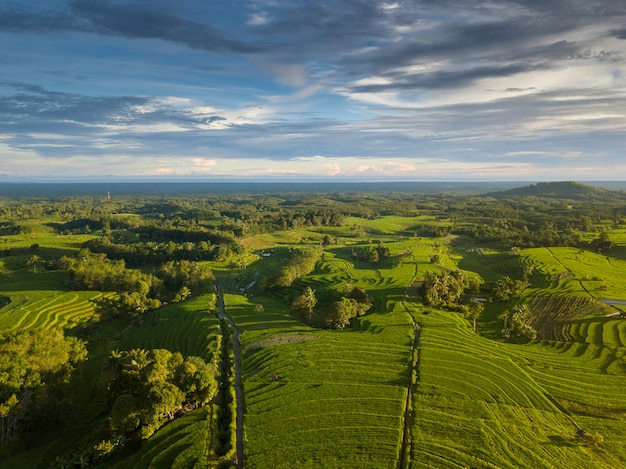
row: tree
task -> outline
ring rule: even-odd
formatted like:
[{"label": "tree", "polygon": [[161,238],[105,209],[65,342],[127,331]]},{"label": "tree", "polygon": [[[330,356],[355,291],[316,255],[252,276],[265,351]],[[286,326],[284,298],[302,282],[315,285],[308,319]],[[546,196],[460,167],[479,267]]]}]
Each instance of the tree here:
[{"label": "tree", "polygon": [[136,292],[122,292],[119,296],[111,298],[103,297],[96,301],[96,308],[99,313],[110,315],[114,317],[128,318],[134,323],[141,323],[143,314],[148,311],[158,308],[161,304],[160,300],[148,297],[144,294]]},{"label": "tree", "polygon": [[427,272],[423,284],[423,296],[426,303],[438,306],[451,306],[459,302],[470,283],[465,273],[458,270],[448,272],[436,273],[431,271]]},{"label": "tree", "polygon": [[536,338],[537,332],[530,324],[531,316],[531,312],[526,305],[519,305],[514,308],[512,313],[508,319],[508,327],[503,328],[502,335],[506,338],[514,338],[523,337],[532,340]]},{"label": "tree", "polygon": [[113,431],[118,434],[122,435],[134,431],[140,424],[140,414],[141,408],[139,400],[135,397],[129,394],[122,394],[115,399],[110,416],[110,423]]},{"label": "tree", "polygon": [[592,243],[593,247],[597,250],[598,253],[602,253],[611,250],[615,245],[615,243],[609,239],[608,233],[605,231],[601,231],[598,236]]},{"label": "tree", "polygon": [[114,361],[113,368],[114,378],[109,386],[109,393],[114,402],[111,414],[111,426],[116,433],[121,434],[137,432],[144,439],[153,434],[161,425],[165,419],[171,420],[177,411],[187,403],[197,407],[211,401],[217,392],[216,371],[213,364],[207,364],[201,357],[189,356],[184,359],[179,352],[173,353],[165,349],[135,349],[113,354],[109,358]]},{"label": "tree", "polygon": [[[19,423],[30,422],[53,421],[58,414],[54,412],[62,402],[76,365],[86,359],[87,353],[84,342],[74,337],[64,337],[62,329],[39,329],[32,331],[21,331],[7,332],[0,337],[0,445],[6,442],[19,432]],[[65,400],[61,405],[68,405]]]},{"label": "tree", "polygon": [[511,314],[509,310],[504,310],[497,318],[503,320],[504,323],[502,331],[506,330],[508,327],[508,321],[510,317],[510,313]]},{"label": "tree", "polygon": [[506,276],[496,282],[493,289],[492,297],[493,301],[500,302],[505,302],[520,296],[524,290],[528,285],[528,281],[524,280],[513,280],[510,276]]},{"label": "tree", "polygon": [[357,303],[357,316],[361,316],[365,314],[370,310],[373,305],[373,299],[363,288],[359,287],[354,287],[347,293],[346,297],[355,300]]},{"label": "tree", "polygon": [[477,301],[471,301],[467,304],[466,317],[467,317],[473,320],[473,329],[475,333],[477,329],[477,319],[484,310],[484,303]]},{"label": "tree", "polygon": [[27,264],[27,266],[32,266],[33,268],[33,272],[37,274],[37,267],[41,260],[41,259],[38,255],[34,254],[28,259]]},{"label": "tree", "polygon": [[303,276],[308,274],[313,271],[320,256],[319,250],[305,249],[306,250],[293,249],[288,252],[288,257],[276,278],[273,279],[273,285],[281,287],[288,287],[292,285],[294,281]]},{"label": "tree", "polygon": [[356,317],[358,309],[356,300],[343,297],[340,300],[332,302],[329,306],[326,313],[326,326],[332,329],[343,329],[350,323],[350,319]]},{"label": "tree", "polygon": [[204,362],[200,357],[193,356],[185,358],[184,362],[179,365],[175,372],[174,382],[185,395],[186,402],[195,406],[203,405],[211,400],[215,395],[217,391],[217,383],[215,379],[216,372],[213,366]]},{"label": "tree", "polygon": [[307,286],[302,295],[298,296],[293,302],[291,306],[292,311],[302,317],[302,318],[306,323],[310,323],[314,309],[314,308],[317,303],[315,292],[312,288]]},{"label": "tree", "polygon": [[192,294],[191,290],[186,286],[182,286],[178,292],[175,296],[173,301],[176,302],[184,301],[186,299]]}]

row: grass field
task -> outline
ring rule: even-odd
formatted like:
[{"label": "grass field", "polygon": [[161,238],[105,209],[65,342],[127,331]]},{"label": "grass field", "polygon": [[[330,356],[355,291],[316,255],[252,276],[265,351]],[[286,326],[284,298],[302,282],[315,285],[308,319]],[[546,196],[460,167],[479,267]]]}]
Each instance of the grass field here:
[{"label": "grass field", "polygon": [[112,461],[101,465],[100,467],[115,469],[154,469],[158,468],[185,469],[207,469],[209,461],[207,455],[207,442],[210,437],[209,418],[210,407],[205,407],[189,413],[165,426],[153,437],[143,445],[139,451],[122,461]]},{"label": "grass field", "polygon": [[[574,357],[540,345],[523,346],[493,342],[474,334],[465,320],[454,313],[432,311],[428,314],[415,313],[422,325],[420,348],[420,380],[415,403],[415,421],[411,467],[560,467],[565,468],[580,467],[615,468],[624,466],[623,429],[623,421],[607,422],[604,417],[594,418],[586,413],[581,417],[564,407],[566,399],[576,399],[580,404],[623,407],[626,391],[623,386],[623,376],[617,377],[591,371],[585,361],[591,357]],[[574,434],[580,428],[601,433],[605,439],[601,449],[582,447],[575,442]]]},{"label": "grass field", "polygon": [[545,276],[546,282],[546,288],[550,289],[552,295],[559,294],[568,295],[589,296],[600,299],[626,300],[626,285],[623,274],[626,268],[626,260],[608,255],[603,255],[589,251],[567,247],[554,247],[552,248],[537,248],[522,250],[521,255],[526,263],[533,266],[539,272]]},{"label": "grass field", "polygon": [[[619,307],[602,304],[601,299],[626,300],[626,259],[622,258],[626,232],[614,234],[618,247],[606,254],[565,247],[523,249],[519,256],[496,246],[478,248],[471,240],[458,237],[428,238],[414,235],[421,227],[446,225],[432,217],[381,217],[376,219],[348,218],[344,226],[293,230],[250,237],[241,243],[251,251],[276,249],[270,258],[246,253],[239,259],[212,263],[217,277],[227,290],[226,309],[241,330],[245,403],[245,468],[398,468],[401,455],[415,331],[412,316],[420,325],[416,391],[413,395],[404,467],[551,468],[625,468],[626,370],[626,320],[607,316]],[[113,349],[162,348],[210,359],[215,351],[220,324],[208,309],[210,298],[206,294],[148,313],[141,328],[117,322],[97,323],[90,331],[90,359],[75,387],[75,400],[82,409],[72,420],[66,434],[54,443],[62,447],[71,446],[89,430],[86,424],[102,413],[105,403],[95,387]],[[25,265],[30,253],[0,259],[0,330],[62,327],[68,331],[96,317],[92,301],[104,293],[66,291],[62,272],[35,272]],[[430,271],[440,272],[457,268],[486,283],[507,275],[517,279],[531,266],[530,284],[521,297],[505,304],[488,304],[476,334],[461,314],[423,308],[413,290],[408,313],[402,305],[407,286]],[[135,452],[103,465],[114,468],[205,468],[211,461],[210,407],[194,411],[164,427]],[[311,286],[324,301],[355,285],[363,288],[375,299],[375,308],[345,330],[333,331],[309,327],[289,314],[289,300]],[[338,243],[326,246],[315,271],[282,290],[263,291],[264,282],[280,269],[286,247],[319,247],[325,233],[340,237]],[[525,302],[535,314],[534,324],[541,332],[538,340],[527,343],[506,343],[498,337],[502,322],[495,319],[501,310]],[[37,251],[43,258],[75,252],[90,235],[54,236],[47,232],[1,243],[25,250],[38,243]],[[53,444],[1,463],[0,467],[37,467],[58,450]],[[368,246],[382,240],[392,256],[383,263],[371,264],[353,259],[352,248]],[[605,437],[598,447],[580,445],[573,436],[580,428]],[[362,237],[351,232],[353,225],[363,228]],[[429,261],[433,254],[440,256],[437,266]]]},{"label": "grass field", "polygon": [[[251,304],[233,316],[244,321],[246,344],[263,344],[246,352],[246,438],[250,467],[267,467],[271,457],[298,467],[395,467],[395,463],[372,460],[358,440],[343,443],[343,429],[363,424],[351,414],[359,409],[358,399],[345,400],[345,392],[359,398],[370,383],[393,397],[393,387],[387,388],[394,358],[380,360],[369,349],[392,324],[385,322],[394,318],[405,331],[396,337],[389,334],[381,344],[388,351],[403,345],[404,357],[397,365],[397,379],[406,383],[411,324],[399,305],[387,305],[386,301],[399,302],[406,286],[416,274],[443,269],[430,263],[430,255],[439,254],[443,268],[460,268],[488,283],[506,275],[521,279],[525,266],[533,266],[531,285],[521,300],[529,302],[540,294],[550,294],[533,306],[545,316],[536,320],[552,331],[558,321],[559,338],[572,343],[544,340],[525,345],[508,344],[479,337],[459,314],[439,311],[414,313],[422,326],[421,332],[418,391],[414,400],[414,421],[409,459],[411,467],[624,467],[625,454],[620,442],[626,393],[622,385],[624,372],[622,347],[626,322],[606,317],[613,309],[592,298],[620,298],[620,260],[569,248],[527,249],[519,256],[493,248],[476,249],[470,241],[396,236],[399,229],[406,234],[412,225],[408,219],[384,218],[376,220],[351,220],[363,227],[368,235],[378,236],[393,253],[411,253],[394,267],[378,268],[351,259],[352,246],[368,243],[355,238],[348,247],[328,247],[315,273],[298,282],[300,287],[340,289],[346,284],[362,286],[377,299],[379,313],[363,317],[359,329],[334,333],[318,331],[289,327],[286,311],[274,317],[251,317]],[[598,448],[581,446],[574,437],[579,428],[602,434],[605,442]],[[394,425],[361,407],[369,422],[378,422],[390,432]],[[335,421],[341,428],[332,432],[346,459],[326,442]],[[395,410],[399,420],[402,397],[398,395]],[[393,460],[392,447],[378,450]],[[339,410],[335,399],[326,398],[327,393],[341,396]],[[385,439],[400,444],[392,431]],[[593,282],[603,282],[609,286],[594,288]],[[389,362],[380,376],[377,369]],[[281,326],[263,329],[265,323]],[[272,375],[280,376],[280,380],[270,381]],[[325,419],[326,410],[335,417]],[[401,431],[398,419],[395,432]],[[360,371],[361,363],[370,363]]]},{"label": "grass field", "polygon": [[22,270],[13,274],[0,284],[0,296],[5,299],[0,305],[0,330],[42,328],[47,329],[55,327],[70,329],[94,317],[94,306],[93,301],[103,295],[99,292],[87,291],[67,291],[63,284],[65,276],[59,272],[43,272],[36,274]]},{"label": "grass field", "polygon": [[215,337],[219,330],[219,325],[217,319],[209,310],[208,306],[211,302],[209,298],[212,294],[196,296],[184,302],[169,305],[149,314],[143,326],[131,329],[120,343],[120,349],[127,350],[134,348],[164,348],[174,352],[179,352],[184,356],[195,355],[209,360],[215,350]]},{"label": "grass field", "polygon": [[[402,439],[403,409],[409,377],[408,366],[411,352],[412,326],[408,316],[400,311],[373,314],[360,319],[353,329],[335,332],[311,329],[290,318],[284,307],[263,298],[254,298],[264,305],[264,313],[254,315],[252,304],[240,297],[227,296],[227,309],[244,332],[244,387],[246,398],[246,467],[254,468],[279,467],[323,467],[332,468],[395,467]],[[280,379],[271,380],[274,374]]]}]

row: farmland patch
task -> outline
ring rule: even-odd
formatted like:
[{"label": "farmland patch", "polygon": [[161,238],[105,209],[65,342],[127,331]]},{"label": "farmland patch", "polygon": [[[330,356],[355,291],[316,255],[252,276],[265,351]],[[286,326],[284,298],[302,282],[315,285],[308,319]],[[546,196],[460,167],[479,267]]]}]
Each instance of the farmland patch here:
[{"label": "farmland patch", "polygon": [[573,321],[590,316],[607,316],[615,312],[613,309],[599,300],[591,298],[567,296],[554,296],[550,297],[537,297],[533,299],[529,306],[531,313],[530,325],[537,330],[537,338],[541,340],[547,340],[570,341],[577,340],[577,336],[573,336],[570,332],[570,326]]}]

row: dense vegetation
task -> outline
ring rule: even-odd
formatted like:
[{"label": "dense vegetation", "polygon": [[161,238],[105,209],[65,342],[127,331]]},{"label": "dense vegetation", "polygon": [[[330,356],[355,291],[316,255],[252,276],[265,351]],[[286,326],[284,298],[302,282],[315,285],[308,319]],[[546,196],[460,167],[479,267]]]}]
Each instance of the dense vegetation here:
[{"label": "dense vegetation", "polygon": [[143,194],[96,196],[87,188],[69,187],[66,195],[8,192],[0,201],[0,467],[242,467],[404,467],[626,467],[625,435],[626,301],[626,199],[623,193],[574,183],[545,183],[482,195],[478,191],[429,190],[399,185],[367,192],[357,187],[256,187],[238,192],[198,185],[166,195],[147,185]]}]

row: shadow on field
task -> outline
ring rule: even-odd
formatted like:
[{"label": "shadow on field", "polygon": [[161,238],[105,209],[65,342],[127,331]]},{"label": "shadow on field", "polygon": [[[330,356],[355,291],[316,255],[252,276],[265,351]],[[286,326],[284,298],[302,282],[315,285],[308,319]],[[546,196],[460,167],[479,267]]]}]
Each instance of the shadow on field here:
[{"label": "shadow on field", "polygon": [[20,271],[22,272],[13,273],[9,276],[4,276],[0,275],[0,293],[21,292],[40,290],[48,290],[69,291],[65,284],[67,276],[64,272],[58,271],[43,271],[36,274],[29,271]]}]

